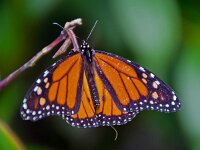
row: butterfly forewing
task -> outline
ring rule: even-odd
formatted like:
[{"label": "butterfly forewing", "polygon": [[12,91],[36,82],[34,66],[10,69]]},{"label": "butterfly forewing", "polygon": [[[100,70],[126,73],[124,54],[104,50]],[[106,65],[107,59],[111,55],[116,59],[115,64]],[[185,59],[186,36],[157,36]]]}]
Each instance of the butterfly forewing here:
[{"label": "butterfly forewing", "polygon": [[98,72],[103,80],[105,85],[110,92],[113,97],[113,99],[117,105],[121,111],[130,112],[140,111],[146,109],[157,110],[163,112],[174,112],[180,109],[180,103],[178,99],[173,90],[162,81],[156,76],[152,73],[146,69],[130,61],[116,55],[100,51],[96,51],[95,56],[95,60]]},{"label": "butterfly forewing", "polygon": [[27,93],[23,101],[21,109],[21,115],[23,119],[35,121],[44,117],[52,115],[62,115],[62,116],[75,114],[78,110],[80,105],[80,99],[82,90],[83,78],[83,70],[82,59],[80,53],[72,53],[55,63],[45,71],[39,77]]}]

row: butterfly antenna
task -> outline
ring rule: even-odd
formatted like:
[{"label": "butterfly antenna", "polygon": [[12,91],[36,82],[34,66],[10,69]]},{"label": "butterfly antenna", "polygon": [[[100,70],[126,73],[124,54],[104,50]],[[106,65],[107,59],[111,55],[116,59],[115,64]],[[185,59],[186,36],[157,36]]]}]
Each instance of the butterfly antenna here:
[{"label": "butterfly antenna", "polygon": [[[58,26],[64,30],[64,27],[59,24],[60,23],[53,22],[53,24]],[[81,39],[79,37],[75,35],[76,38]]]},{"label": "butterfly antenna", "polygon": [[86,39],[87,42],[92,33],[98,21],[99,20],[96,20],[88,36]]},{"label": "butterfly antenna", "polygon": [[64,30],[64,27],[59,24],[60,23],[53,22],[53,24],[58,26]]},{"label": "butterfly antenna", "polygon": [[109,126],[115,131],[115,139],[114,140],[116,141],[118,137],[118,133],[117,129],[113,126]]}]

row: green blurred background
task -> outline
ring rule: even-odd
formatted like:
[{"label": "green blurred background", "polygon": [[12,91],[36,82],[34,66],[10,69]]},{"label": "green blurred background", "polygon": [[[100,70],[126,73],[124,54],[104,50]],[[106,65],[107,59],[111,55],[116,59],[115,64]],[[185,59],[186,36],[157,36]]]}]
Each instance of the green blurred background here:
[{"label": "green blurred background", "polygon": [[6,1],[0,0],[0,78],[3,78],[30,59],[34,55],[58,36],[60,32],[60,28],[52,24],[54,21],[64,25],[66,21],[70,21],[79,17],[83,19],[83,25],[76,28],[76,35],[82,39],[86,38],[94,23],[98,19],[99,21],[89,41],[91,47],[117,54],[132,60],[149,69],[170,85],[174,89],[181,100],[182,104],[182,108],[179,112],[170,114],[164,114],[159,112],[145,111],[140,114],[131,122],[125,125],[116,127],[119,133],[118,141],[114,141],[115,133],[110,127],[103,127],[87,129],[79,129],[66,124],[60,117],[49,117],[37,122],[24,121],[20,118],[19,109],[24,96],[32,84],[41,72],[56,60],[51,59],[53,52],[44,57],[38,62],[36,66],[26,71],[7,87],[0,92],[0,150],[15,149],[47,150],[70,149],[94,149],[98,150],[107,149],[134,149],[145,150],[149,149],[160,150],[184,150],[188,149],[195,150],[200,150],[200,68],[200,3],[196,1],[182,0],[177,1],[173,0],[96,0],[64,0],[14,0]]}]

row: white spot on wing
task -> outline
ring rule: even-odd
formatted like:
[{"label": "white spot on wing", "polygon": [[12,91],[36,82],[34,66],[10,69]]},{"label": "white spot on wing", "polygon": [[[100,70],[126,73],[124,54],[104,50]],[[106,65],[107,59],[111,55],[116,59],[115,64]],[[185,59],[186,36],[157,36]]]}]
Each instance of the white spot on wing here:
[{"label": "white spot on wing", "polygon": [[144,72],[145,72],[145,69],[144,68],[140,66],[139,69]]},{"label": "white spot on wing", "polygon": [[150,103],[151,105],[155,103],[151,100]]},{"label": "white spot on wing", "polygon": [[26,97],[25,99],[24,97],[23,103],[26,103],[27,101]]},{"label": "white spot on wing", "polygon": [[25,102],[23,105],[24,110],[25,109],[27,109],[27,104]]},{"label": "white spot on wing", "polygon": [[49,110],[50,108],[50,106],[48,104],[46,107],[46,110]]},{"label": "white spot on wing", "polygon": [[40,82],[41,84],[41,79],[38,79],[36,82],[39,84]]},{"label": "white spot on wing", "polygon": [[159,81],[155,81],[156,84],[159,85],[160,85],[160,82]]},{"label": "white spot on wing", "polygon": [[44,73],[43,77],[46,77],[49,73],[49,71],[47,69]]},{"label": "white spot on wing", "polygon": [[153,78],[156,76],[152,73],[150,73],[150,76]]},{"label": "white spot on wing", "polygon": [[34,111],[33,110],[32,115],[36,115],[36,111]]},{"label": "white spot on wing", "polygon": [[34,88],[34,92],[36,92],[38,88],[38,86],[37,86]]},{"label": "white spot on wing", "polygon": [[178,98],[174,95],[173,98],[174,101]]}]

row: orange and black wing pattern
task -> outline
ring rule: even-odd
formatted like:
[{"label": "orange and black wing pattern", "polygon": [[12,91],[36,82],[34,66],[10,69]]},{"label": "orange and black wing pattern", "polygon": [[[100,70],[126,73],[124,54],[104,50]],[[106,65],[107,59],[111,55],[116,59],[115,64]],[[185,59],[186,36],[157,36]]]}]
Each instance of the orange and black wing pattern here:
[{"label": "orange and black wing pattern", "polygon": [[64,116],[63,119],[67,121],[66,122],[73,126],[82,127],[82,128],[91,127],[95,127],[99,126],[98,123],[98,119],[96,115],[96,112],[92,97],[89,87],[89,85],[88,81],[86,77],[86,72],[84,72],[83,79],[83,83],[82,92],[81,101],[78,112],[76,114],[72,115],[69,116],[69,115]]},{"label": "orange and black wing pattern", "polygon": [[23,101],[21,109],[21,115],[23,119],[28,120],[35,121],[51,115],[59,115],[64,117],[66,115],[72,115],[77,113],[80,107],[81,102],[81,98],[83,79],[83,72],[84,74],[83,66],[83,62],[80,53],[75,53],[73,52],[66,57],[62,59],[55,63],[45,71],[39,77],[27,93]]},{"label": "orange and black wing pattern", "polygon": [[113,125],[117,124],[119,125],[124,124],[133,119],[140,111],[145,110],[155,110],[168,113],[171,112],[177,112],[180,108],[180,102],[173,90],[151,72],[137,64],[121,57],[116,55],[105,52],[99,51],[95,51],[94,61],[95,63],[97,73],[96,78],[96,85],[98,88],[99,96],[101,104],[99,109],[97,109],[98,118],[100,125]]},{"label": "orange and black wing pattern", "polygon": [[[96,109],[96,113],[98,120],[98,125],[105,126],[105,125],[109,126],[114,125],[122,125],[130,121],[136,116],[137,112],[138,111],[126,111],[122,110],[126,107],[121,107],[121,104],[117,101],[115,100],[118,100],[117,95],[112,93],[115,93],[114,89],[112,89],[111,84],[106,78],[105,80],[105,76],[102,76],[103,70],[102,71],[102,72],[99,70],[95,72],[95,82],[97,86],[98,94],[99,94],[100,106]],[[97,73],[98,72],[100,73]]]},{"label": "orange and black wing pattern", "polygon": [[180,108],[180,102],[173,90],[150,71],[131,61],[116,55],[110,53],[92,50],[87,43],[83,43],[79,52],[72,52],[68,55],[54,64],[45,71],[39,77],[29,90],[24,99],[21,108],[21,117],[26,120],[36,121],[47,116],[56,115],[62,116],[65,121],[71,125],[83,128],[90,127],[121,125],[130,121],[140,112],[144,110],[155,110],[168,113],[178,111]]},{"label": "orange and black wing pattern", "polygon": [[108,125],[121,125],[126,123],[131,120],[136,116],[137,112],[124,112],[118,108],[111,95],[106,88],[99,75],[95,71],[94,78],[95,84],[97,88],[97,90],[99,97],[99,102],[100,102],[99,106],[95,107],[94,102],[92,98],[92,94],[96,94],[95,93],[90,92],[89,85],[85,75],[84,73],[83,84],[83,90],[80,107],[78,112],[75,114],[70,116],[66,116],[62,119],[65,119],[67,123],[68,123],[73,126],[81,127],[82,128],[91,127],[95,127]]}]

